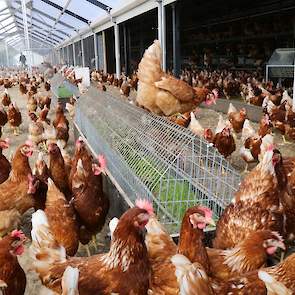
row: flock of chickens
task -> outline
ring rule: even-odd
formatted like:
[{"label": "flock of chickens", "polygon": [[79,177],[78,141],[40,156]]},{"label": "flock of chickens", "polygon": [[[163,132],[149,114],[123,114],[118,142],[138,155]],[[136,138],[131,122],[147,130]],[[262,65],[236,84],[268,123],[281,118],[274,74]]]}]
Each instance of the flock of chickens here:
[{"label": "flock of chickens", "polygon": [[[10,161],[2,153],[2,149],[9,149],[9,139],[0,139],[0,295],[24,295],[26,286],[26,274],[16,258],[28,250],[31,257],[30,269],[37,273],[43,286],[39,294],[86,295],[94,294],[149,295],[206,295],[210,294],[231,295],[288,295],[295,294],[295,254],[290,253],[295,240],[295,158],[284,158],[274,144],[271,128],[277,128],[285,136],[294,139],[295,122],[292,101],[287,92],[282,92],[259,85],[261,105],[265,111],[257,131],[252,127],[245,109],[237,110],[230,104],[227,121],[220,117],[216,130],[204,129],[198,121],[194,109],[204,101],[209,105],[215,102],[220,92],[218,85],[208,86],[200,79],[192,85],[188,80],[189,72],[184,72],[180,81],[161,70],[161,51],[157,40],[153,45],[147,49],[139,66],[139,71],[130,78],[123,76],[119,79],[109,74],[93,71],[91,77],[104,92],[106,83],[120,88],[122,94],[128,96],[131,89],[137,89],[137,104],[152,112],[167,116],[176,123],[190,129],[216,147],[224,157],[228,157],[236,149],[235,139],[240,132],[243,143],[240,153],[246,163],[259,162],[257,166],[244,177],[232,201],[225,209],[216,225],[210,208],[199,205],[187,209],[183,217],[177,245],[155,215],[152,204],[148,200],[138,199],[134,207],[127,210],[119,219],[115,218],[110,221],[111,244],[108,253],[91,255],[87,244],[92,243],[97,247],[96,236],[102,229],[106,221],[110,205],[109,199],[103,192],[102,174],[106,173],[106,160],[102,154],[94,160],[82,138],[76,139],[74,155],[70,155],[66,148],[70,135],[70,123],[62,105],[58,104],[52,112],[50,85],[40,73],[34,73],[31,77],[23,72],[15,72],[13,76],[0,78],[0,84],[4,89],[0,114],[0,124],[3,128],[8,122],[17,136],[23,116],[29,116],[28,140],[18,147]],[[27,102],[27,113],[21,113],[8,93],[9,88],[18,86],[21,98]],[[34,211],[31,217],[32,229],[30,237],[26,237],[19,229],[24,214],[32,207]],[[208,226],[216,226],[216,232],[210,248],[204,245],[204,232]],[[62,74],[84,92],[82,80],[76,80],[72,69],[64,69]],[[76,257],[79,243],[86,246],[88,257]],[[70,117],[74,116],[74,98],[67,106]],[[249,82],[247,90],[254,89],[253,80]],[[37,153],[36,161],[32,161],[32,153]],[[55,115],[51,121],[48,116],[51,112]],[[30,241],[29,249],[23,247]]]}]

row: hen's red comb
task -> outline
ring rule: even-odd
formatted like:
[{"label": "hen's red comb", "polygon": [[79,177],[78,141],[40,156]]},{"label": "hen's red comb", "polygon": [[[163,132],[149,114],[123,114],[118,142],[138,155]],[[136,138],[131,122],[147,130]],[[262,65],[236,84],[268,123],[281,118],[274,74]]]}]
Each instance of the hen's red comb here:
[{"label": "hen's red comb", "polygon": [[83,138],[80,136],[76,141],[76,146],[82,143],[83,142]]},{"label": "hen's red comb", "polygon": [[106,166],[106,160],[104,156],[105,155],[99,154],[97,158],[101,169],[104,170],[105,170]]},{"label": "hen's red comb", "polygon": [[32,147],[33,147],[33,142],[31,140],[27,140],[25,143],[27,146]]},{"label": "hen's red comb", "polygon": [[146,199],[137,199],[135,203],[135,204],[138,208],[146,210],[150,215],[154,213],[153,206],[151,202]]},{"label": "hen's red comb", "polygon": [[24,233],[20,230],[13,230],[11,233],[11,237],[17,237],[21,239],[21,240],[25,240],[26,238]]},{"label": "hen's red comb", "polygon": [[205,218],[212,218],[213,214],[212,210],[210,208],[202,206],[197,207],[204,212],[205,216]]}]

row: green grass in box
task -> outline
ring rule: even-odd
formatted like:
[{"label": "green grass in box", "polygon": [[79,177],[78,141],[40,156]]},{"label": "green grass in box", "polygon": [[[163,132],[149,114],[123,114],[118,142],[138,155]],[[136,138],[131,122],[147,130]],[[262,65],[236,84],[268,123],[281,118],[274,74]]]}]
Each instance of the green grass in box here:
[{"label": "green grass in box", "polygon": [[58,93],[57,93],[59,98],[68,98],[72,96],[73,96],[73,94],[66,86],[62,85],[58,87]]},{"label": "green grass in box", "polygon": [[197,192],[192,191],[191,186],[189,182],[185,180],[169,179],[163,179],[155,188],[153,192],[156,197],[160,200],[161,204],[165,206],[166,210],[176,219],[180,219],[181,220],[188,206],[189,207],[197,205]]}]

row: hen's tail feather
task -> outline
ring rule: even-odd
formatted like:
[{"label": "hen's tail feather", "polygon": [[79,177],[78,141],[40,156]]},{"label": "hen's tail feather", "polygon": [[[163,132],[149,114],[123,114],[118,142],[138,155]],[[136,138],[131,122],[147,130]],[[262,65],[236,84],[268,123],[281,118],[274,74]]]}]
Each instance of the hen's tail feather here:
[{"label": "hen's tail feather", "polygon": [[153,44],[146,49],[146,50],[138,68],[138,77],[139,81],[147,83],[152,83],[160,80],[160,79],[163,74],[161,66],[161,61],[162,51],[158,40],[155,40]]},{"label": "hen's tail feather", "polygon": [[229,114],[233,112],[237,112],[237,110],[233,105],[231,102],[229,105],[228,113],[226,114]]},{"label": "hen's tail feather", "polygon": [[210,286],[208,277],[202,265],[196,262],[192,264],[189,259],[183,255],[179,254],[175,254],[177,255],[172,256],[171,260],[175,267],[176,268],[175,273],[179,285],[180,295],[184,295],[203,294],[214,295],[213,291]]},{"label": "hen's tail feather", "polygon": [[62,279],[62,295],[77,295],[79,294],[78,290],[79,272],[78,268],[73,268],[70,266],[68,266],[64,272]]},{"label": "hen's tail feather", "polygon": [[258,271],[258,278],[264,282],[268,292],[267,294],[270,295],[291,295],[293,294],[291,290],[286,287],[283,283],[279,282],[268,273],[265,271],[262,270]]},{"label": "hen's tail feather", "polygon": [[49,269],[54,263],[66,261],[66,253],[65,248],[57,244],[50,230],[47,218],[45,212],[41,210],[37,210],[36,212],[32,214],[32,229],[31,233],[32,239],[32,243],[30,247],[30,252],[33,259],[33,265],[37,273],[44,279],[48,275]]}]

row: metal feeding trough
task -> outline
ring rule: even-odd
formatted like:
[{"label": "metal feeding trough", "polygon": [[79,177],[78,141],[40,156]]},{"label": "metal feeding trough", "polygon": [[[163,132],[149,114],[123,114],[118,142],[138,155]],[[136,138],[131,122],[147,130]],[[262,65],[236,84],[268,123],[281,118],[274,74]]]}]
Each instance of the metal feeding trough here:
[{"label": "metal feeding trough", "polygon": [[240,182],[240,175],[218,151],[201,138],[196,136],[189,130],[181,127],[163,118],[147,112],[107,93],[99,91],[91,86],[87,93],[81,96],[76,105],[75,127],[86,140],[93,154],[104,154],[107,159],[108,175],[117,189],[130,206],[138,197],[147,198],[153,201],[155,211],[161,221],[167,228],[171,234],[177,234],[185,210],[190,207],[199,204],[210,207],[213,211],[216,218],[220,216],[223,210],[232,198]]}]

